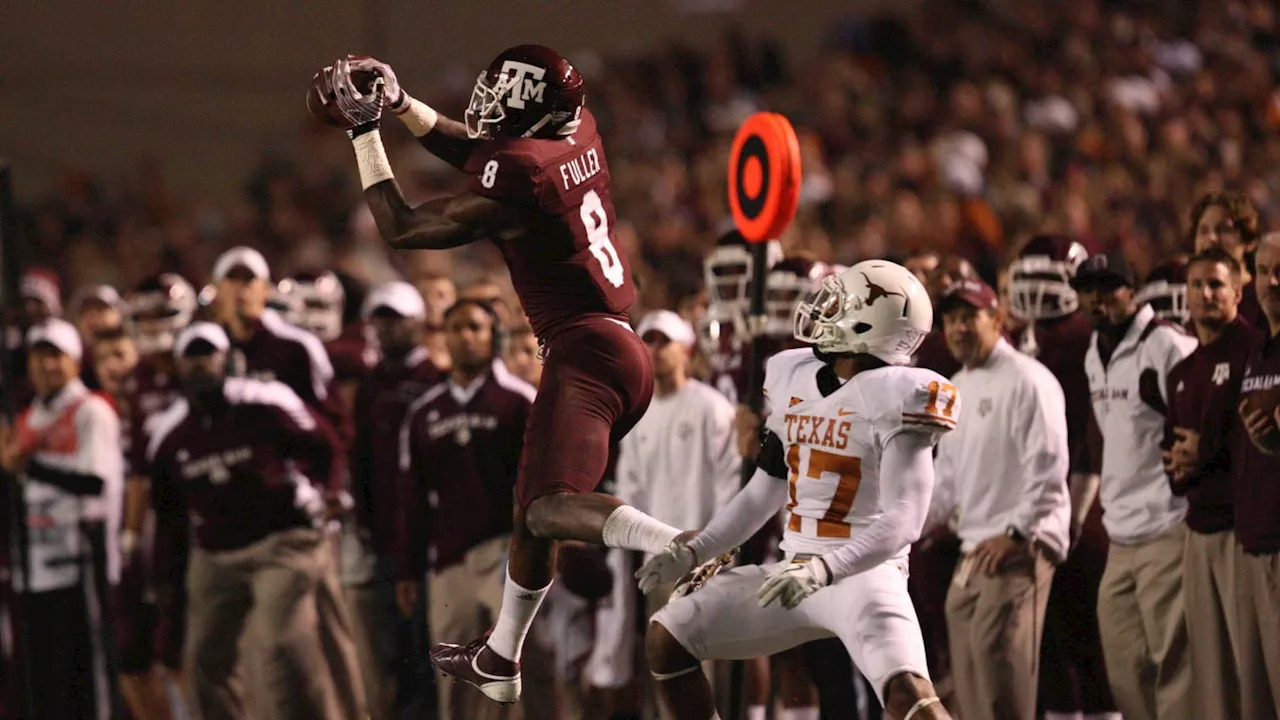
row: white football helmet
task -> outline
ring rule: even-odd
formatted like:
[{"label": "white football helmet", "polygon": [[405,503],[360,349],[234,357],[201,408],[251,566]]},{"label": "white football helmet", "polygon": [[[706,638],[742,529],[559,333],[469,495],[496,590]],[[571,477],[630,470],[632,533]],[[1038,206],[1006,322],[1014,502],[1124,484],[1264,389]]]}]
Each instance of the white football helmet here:
[{"label": "white football helmet", "polygon": [[1088,256],[1088,251],[1081,244],[1063,236],[1041,235],[1032,238],[1009,267],[1009,291],[1010,311],[1014,317],[1026,321],[1067,317],[1079,308],[1078,296],[1071,283],[1079,266]]},{"label": "white football helmet", "polygon": [[278,284],[276,301],[283,305],[285,319],[292,324],[310,331],[326,343],[334,340],[341,334],[345,294],[342,284],[333,272],[323,272],[318,274],[302,273],[283,280]]},{"label": "white football helmet", "polygon": [[1190,316],[1187,301],[1187,278],[1188,266],[1184,259],[1179,258],[1159,266],[1152,270],[1146,282],[1136,295],[1136,301],[1139,306],[1149,304],[1155,312],[1157,318],[1182,325],[1186,323]]},{"label": "white football helmet", "polygon": [[927,291],[914,274],[900,265],[882,259],[859,262],[842,273],[825,278],[818,290],[800,302],[795,311],[793,332],[796,339],[814,345],[822,353],[849,353],[870,354],[892,365],[909,365],[914,352],[932,329],[933,309]]},{"label": "white football helmet", "polygon": [[140,355],[145,356],[170,352],[174,345],[176,334],[191,322],[197,310],[197,296],[194,287],[180,275],[173,273],[163,273],[143,280],[125,299],[127,325]]}]

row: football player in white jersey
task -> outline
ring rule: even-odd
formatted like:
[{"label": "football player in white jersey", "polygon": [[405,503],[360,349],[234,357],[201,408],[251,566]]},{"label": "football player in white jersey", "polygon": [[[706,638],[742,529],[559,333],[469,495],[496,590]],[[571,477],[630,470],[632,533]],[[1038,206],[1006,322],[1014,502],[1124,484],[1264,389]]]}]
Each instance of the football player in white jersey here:
[{"label": "football player in white jersey", "polygon": [[663,701],[678,720],[716,719],[711,689],[698,664],[706,659],[744,659],[774,653],[820,638],[839,637],[893,719],[949,718],[929,679],[920,627],[907,590],[907,554],[925,521],[934,481],[932,449],[940,435],[954,428],[961,409],[955,388],[936,372],[907,366],[914,351],[932,327],[932,307],[925,289],[909,270],[888,261],[866,261],[828,279],[795,309],[795,338],[814,346],[781,352],[768,361],[765,378],[766,432],[756,473],[746,487],[698,533],[684,533],[637,572],[642,591],[677,581],[700,563],[738,547],[784,504],[790,515],[781,547],[788,559],[775,564],[741,566],[710,578],[703,587],[674,600],[652,618],[646,640],[647,658]]}]

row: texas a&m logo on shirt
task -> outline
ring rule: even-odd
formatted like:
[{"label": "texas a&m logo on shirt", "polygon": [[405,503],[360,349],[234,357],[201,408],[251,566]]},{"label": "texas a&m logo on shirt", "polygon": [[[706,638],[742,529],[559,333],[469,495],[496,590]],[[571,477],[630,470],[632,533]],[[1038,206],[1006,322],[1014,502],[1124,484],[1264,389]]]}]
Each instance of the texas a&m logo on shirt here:
[{"label": "texas a&m logo on shirt", "polygon": [[1226,362],[1222,362],[1217,364],[1214,368],[1211,380],[1215,386],[1221,386],[1230,379],[1230,365]]}]

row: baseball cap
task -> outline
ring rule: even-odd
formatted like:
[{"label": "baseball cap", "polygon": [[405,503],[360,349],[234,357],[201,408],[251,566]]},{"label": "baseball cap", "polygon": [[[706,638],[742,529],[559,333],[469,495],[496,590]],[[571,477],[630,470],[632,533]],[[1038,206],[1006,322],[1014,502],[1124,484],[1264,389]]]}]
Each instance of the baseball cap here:
[{"label": "baseball cap", "polygon": [[71,301],[72,317],[79,315],[87,302],[96,302],[110,307],[123,308],[123,302],[119,293],[114,287],[104,284],[91,284],[83,287],[76,292]]},{"label": "baseball cap", "polygon": [[271,279],[269,267],[263,255],[255,249],[245,246],[237,246],[226,251],[220,255],[214,264],[212,278],[214,282],[222,281],[234,268],[243,267],[249,270],[255,279],[267,281]]},{"label": "baseball cap", "polygon": [[937,310],[940,315],[952,309],[958,304],[967,304],[978,310],[996,310],[999,306],[999,300],[997,294],[987,283],[976,277],[970,277],[953,283],[946,288],[938,302]]},{"label": "baseball cap", "polygon": [[83,348],[79,333],[73,325],[61,319],[53,318],[42,323],[32,326],[26,334],[26,343],[28,348],[33,348],[39,344],[47,344],[78,361],[82,359],[83,353]]},{"label": "baseball cap", "polygon": [[404,318],[424,318],[426,314],[425,304],[420,292],[412,285],[405,282],[397,281],[379,285],[370,292],[362,305],[361,316],[367,320],[380,308],[388,308]]},{"label": "baseball cap", "polygon": [[1082,262],[1077,269],[1075,276],[1070,283],[1072,288],[1078,290],[1088,290],[1097,288],[1112,289],[1123,286],[1135,287],[1135,278],[1132,270],[1122,253],[1112,252],[1108,253],[1092,255]]},{"label": "baseball cap", "polygon": [[230,346],[229,338],[221,326],[208,322],[196,322],[189,325],[178,334],[174,346],[174,356],[179,357],[185,356],[191,345],[198,341],[204,341],[220,352],[226,352]]},{"label": "baseball cap", "polygon": [[696,337],[692,326],[680,316],[674,312],[667,310],[655,310],[647,314],[640,322],[636,330],[637,334],[642,337],[652,331],[660,332],[672,341],[684,345],[694,345]]},{"label": "baseball cap", "polygon": [[33,298],[42,301],[51,314],[56,316],[61,315],[62,310],[60,284],[57,275],[51,271],[43,268],[32,268],[23,273],[19,285],[19,296],[23,298]]}]

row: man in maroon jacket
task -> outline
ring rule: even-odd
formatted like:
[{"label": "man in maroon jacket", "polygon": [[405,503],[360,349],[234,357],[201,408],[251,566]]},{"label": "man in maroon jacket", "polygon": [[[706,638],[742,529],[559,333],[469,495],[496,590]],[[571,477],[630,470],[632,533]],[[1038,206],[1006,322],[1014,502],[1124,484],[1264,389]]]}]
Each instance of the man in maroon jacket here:
[{"label": "man in maroon jacket", "polygon": [[[184,397],[154,420],[145,453],[158,525],[177,537],[190,527],[192,551],[187,576],[188,614],[184,659],[197,712],[207,720],[244,717],[242,689],[234,676],[242,634],[248,633],[249,647],[262,655],[248,680],[256,702],[268,717],[314,720],[364,717],[364,697],[338,585],[337,557],[325,532],[342,465],[331,427],[282,382],[225,377],[229,338],[219,326],[198,321],[180,332],[173,350]],[[180,581],[171,574],[176,563],[157,547],[156,583],[160,588]]]},{"label": "man in maroon jacket", "polygon": [[[417,600],[417,587],[429,568],[428,617],[432,642],[457,642],[481,633],[501,609],[507,547],[512,529],[511,503],[527,424],[535,393],[534,388],[511,375],[500,361],[495,332],[501,333],[496,314],[484,301],[462,299],[444,314],[445,333],[453,363],[447,380],[436,385],[411,403],[399,436],[403,495],[400,505],[402,537],[396,562],[402,611],[409,612]],[[453,682],[438,686],[441,718],[472,719],[496,710],[467,687]]]},{"label": "man in maroon jacket", "polygon": [[1264,719],[1280,717],[1280,616],[1280,429],[1280,409],[1270,414],[1249,406],[1251,396],[1280,387],[1280,286],[1280,233],[1270,233],[1261,240],[1255,260],[1257,298],[1269,323],[1264,341],[1250,354],[1243,373],[1240,413],[1251,443],[1242,443],[1234,477],[1235,528],[1238,542],[1236,607],[1239,634],[1235,652],[1242,694],[1241,717]]},{"label": "man in maroon jacket", "polygon": [[1174,494],[1188,497],[1186,521],[1189,529],[1184,557],[1183,588],[1193,680],[1197,689],[1194,698],[1198,717],[1241,717],[1239,685],[1232,652],[1237,632],[1234,607],[1237,585],[1235,568],[1236,544],[1232,498],[1232,474],[1242,434],[1236,411],[1245,363],[1263,335],[1238,315],[1242,284],[1240,264],[1222,248],[1211,246],[1191,259],[1188,266],[1187,303],[1200,346],[1171,370],[1167,382],[1171,399],[1166,419],[1166,467]]},{"label": "man in maroon jacket", "polygon": [[359,547],[344,553],[344,580],[346,596],[354,617],[356,637],[371,715],[376,720],[389,717],[397,689],[393,679],[399,643],[408,638],[396,629],[394,550],[401,514],[399,491],[399,431],[409,404],[442,379],[422,341],[426,309],[422,297],[412,284],[393,282],[374,288],[362,306],[363,320],[376,331],[383,358],[358,384],[353,407],[356,431],[350,454],[350,479],[356,519],[356,532],[343,535],[348,546],[355,540]]},{"label": "man in maroon jacket", "polygon": [[269,266],[260,252],[241,245],[224,252],[214,264],[212,278],[217,287],[215,315],[232,341],[231,363],[232,375],[264,380],[276,380],[286,385],[308,405],[322,415],[336,431],[344,448],[352,436],[350,417],[342,402],[331,360],[320,339],[308,331],[287,323],[276,311],[266,308],[271,291]]}]

